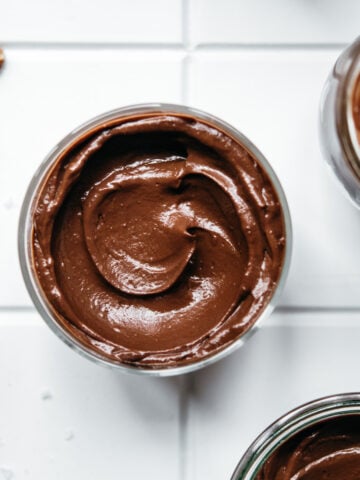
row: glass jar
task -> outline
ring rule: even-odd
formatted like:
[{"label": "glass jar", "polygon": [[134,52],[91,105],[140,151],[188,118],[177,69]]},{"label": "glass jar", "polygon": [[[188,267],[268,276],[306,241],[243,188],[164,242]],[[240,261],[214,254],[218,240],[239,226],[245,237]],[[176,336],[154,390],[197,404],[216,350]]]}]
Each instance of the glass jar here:
[{"label": "glass jar", "polygon": [[[25,283],[34,304],[41,316],[58,337],[74,350],[97,363],[124,371],[139,374],[158,376],[166,376],[180,374],[196,370],[216,361],[232,352],[243,344],[258,328],[261,321],[269,315],[277,303],[287,275],[291,255],[292,239],[290,216],[286,199],[279,181],[270,165],[261,153],[245,136],[229,125],[213,116],[201,111],[184,106],[167,104],[146,104],[121,108],[101,115],[80,126],[61,141],[50,153],[36,172],[30,184],[24,200],[21,212],[18,238],[20,263]],[[155,114],[158,113],[187,114],[200,119],[216,126],[241,143],[260,163],[268,175],[278,196],[282,209],[285,227],[286,245],[281,273],[275,289],[268,303],[248,331],[221,350],[207,357],[182,366],[174,366],[163,368],[146,368],[113,361],[92,350],[73,336],[59,323],[44,293],[34,270],[32,252],[32,235],[34,207],[43,184],[53,166],[61,155],[79,140],[85,138],[97,129],[106,127],[116,124],[120,119],[141,114]]]},{"label": "glass jar", "polygon": [[360,36],[340,56],[328,78],[322,93],[320,108],[320,137],[323,154],[336,176],[340,181],[351,200],[360,208]]},{"label": "glass jar", "polygon": [[301,406],[284,415],[265,430],[253,443],[244,454],[230,480],[254,480],[259,471],[271,454],[292,437],[305,429],[323,421],[347,415],[360,415],[360,393],[351,393],[325,397],[311,402]]}]

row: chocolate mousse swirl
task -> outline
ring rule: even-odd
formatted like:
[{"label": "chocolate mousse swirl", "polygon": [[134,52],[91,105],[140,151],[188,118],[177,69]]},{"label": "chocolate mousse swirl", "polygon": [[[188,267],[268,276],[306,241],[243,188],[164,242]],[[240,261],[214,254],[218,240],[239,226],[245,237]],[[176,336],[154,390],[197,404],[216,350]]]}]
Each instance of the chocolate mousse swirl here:
[{"label": "chocolate mousse swirl", "polygon": [[282,210],[275,190],[265,171],[240,143],[216,127],[191,116],[156,113],[119,119],[115,124],[95,128],[60,155],[43,182],[36,203],[33,219],[33,258],[37,277],[59,323],[85,346],[115,361],[146,367],[166,367],[193,362],[223,348],[250,328],[269,301],[280,275],[285,251],[285,228]]},{"label": "chocolate mousse swirl", "polygon": [[348,417],[335,419],[311,428],[289,440],[271,456],[255,479],[258,480],[359,480],[360,476],[360,421],[359,416],[350,416]]}]

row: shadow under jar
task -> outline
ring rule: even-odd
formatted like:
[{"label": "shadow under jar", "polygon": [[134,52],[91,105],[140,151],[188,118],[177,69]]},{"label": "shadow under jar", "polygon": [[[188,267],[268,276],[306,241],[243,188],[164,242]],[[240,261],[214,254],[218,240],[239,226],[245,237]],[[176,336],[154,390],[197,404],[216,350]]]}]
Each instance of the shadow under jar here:
[{"label": "shadow under jar", "polygon": [[219,119],[198,110],[175,105],[151,104],[123,108],[100,116],[77,129],[57,145],[34,176],[25,198],[20,219],[19,236],[20,261],[26,285],[39,312],[57,335],[69,345],[92,360],[127,371],[156,375],[173,375],[197,369],[222,357],[241,345],[258,324],[275,306],[288,270],[291,246],[291,231],[288,207],[281,187],[272,169],[260,152],[239,132]]},{"label": "shadow under jar", "polygon": [[360,209],[360,36],[340,55],[323,89],[320,107],[320,134],[321,144],[324,156],[336,176],[355,205]]},{"label": "shadow under jar", "polygon": [[239,463],[231,479],[234,480],[358,480],[360,476],[360,393],[352,393],[326,397],[306,404],[284,415],[261,434],[249,448]]}]

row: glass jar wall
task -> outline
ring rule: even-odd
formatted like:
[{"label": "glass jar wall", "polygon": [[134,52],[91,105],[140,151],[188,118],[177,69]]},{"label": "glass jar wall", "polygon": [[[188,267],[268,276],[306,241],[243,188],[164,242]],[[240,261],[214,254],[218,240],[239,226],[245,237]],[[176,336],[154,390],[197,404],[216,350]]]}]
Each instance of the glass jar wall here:
[{"label": "glass jar wall", "polygon": [[321,144],[324,156],[328,163],[350,198],[360,209],[360,37],[358,37],[339,57],[325,84],[322,95],[320,109],[320,130]]}]

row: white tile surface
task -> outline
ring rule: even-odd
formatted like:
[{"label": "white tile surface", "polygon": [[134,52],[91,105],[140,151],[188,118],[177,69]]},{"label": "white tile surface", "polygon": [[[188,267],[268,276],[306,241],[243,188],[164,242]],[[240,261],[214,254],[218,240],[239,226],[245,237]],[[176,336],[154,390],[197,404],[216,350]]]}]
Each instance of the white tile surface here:
[{"label": "white tile surface", "polygon": [[275,313],[262,329],[242,348],[230,357],[204,370],[192,375],[188,425],[188,459],[187,480],[208,480],[229,479],[240,458],[250,444],[267,426],[289,410],[303,403],[325,395],[355,391],[359,390],[359,376],[355,366],[359,362],[360,314],[333,313],[329,314],[296,314]]},{"label": "white tile surface", "polygon": [[359,35],[360,13],[360,3],[356,0],[314,0],[310,1],[304,0],[291,1],[287,0],[253,0],[249,1],[241,0],[190,0],[190,39],[193,44],[222,44],[227,43],[260,44],[264,43],[275,44],[287,44],[298,43],[307,44],[342,43],[350,42]]},{"label": "white tile surface", "polygon": [[360,306],[360,275],[358,267],[360,263],[360,251],[357,240],[360,236],[359,212],[349,203],[328,173],[320,152],[318,136],[318,108],[321,91],[326,78],[339,52],[335,50],[327,51],[293,51],[271,52],[262,50],[247,52],[226,52],[196,54],[190,63],[189,103],[214,113],[227,120],[246,134],[263,152],[273,166],[283,184],[289,203],[293,221],[294,239],[293,259],[289,277],[282,300],[284,305],[323,306]]},{"label": "white tile surface", "polygon": [[0,225],[6,225],[6,233],[0,236],[0,255],[1,275],[6,281],[6,289],[0,289],[0,305],[31,305],[25,290],[18,265],[16,242],[19,209],[28,183],[45,156],[60,139],[80,124],[98,114],[115,108],[135,103],[158,101],[180,102],[181,92],[181,66],[182,54],[175,52],[131,51],[127,52],[109,49],[83,50],[70,50],[6,49],[6,66],[0,73],[0,210]]},{"label": "white tile surface", "polygon": [[[320,154],[317,133],[318,102],[322,85],[340,50],[331,46],[346,44],[360,33],[360,4],[358,0],[222,0],[120,0],[86,1],[5,0],[0,7],[0,46],[5,46],[6,64],[0,76],[0,480],[84,479],[89,480],[128,478],[195,480],[228,479],[243,452],[262,429],[287,410],[321,395],[359,389],[357,370],[360,332],[359,214],[342,195],[328,175]],[[287,307],[266,322],[264,328],[237,353],[217,364],[184,379],[149,379],[120,375],[90,363],[61,343],[34,312],[19,307],[32,305],[24,287],[18,265],[16,247],[17,216],[25,189],[38,164],[59,139],[79,124],[97,114],[127,104],[152,101],[187,102],[225,118],[249,136],[270,160],[282,181],[290,203],[294,229],[294,257],[281,305],[305,307],[302,314]],[[313,307],[326,307],[329,313],[322,313]],[[189,386],[187,402],[183,384]],[[356,307],[352,313],[341,308]]]},{"label": "white tile surface", "polygon": [[179,393],[182,379],[156,379],[123,375],[93,364],[71,351],[38,319],[36,314],[26,313],[1,313],[0,318],[0,476],[2,468],[12,472],[14,480],[38,480],[67,478],[81,480],[89,480],[129,478],[179,479]]},{"label": "white tile surface", "polygon": [[0,42],[26,41],[41,42],[108,42],[112,43],[125,42],[143,43],[152,42],[166,42],[179,43],[181,39],[181,0],[154,0],[150,2],[142,0],[104,0],[100,2],[95,0],[53,0],[49,2],[45,0],[34,0],[30,2],[21,0],[1,1],[0,30]]}]

